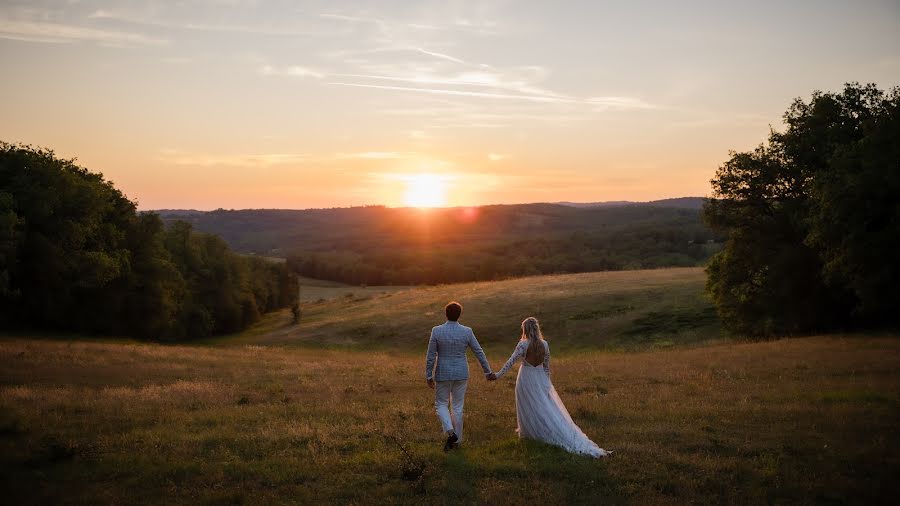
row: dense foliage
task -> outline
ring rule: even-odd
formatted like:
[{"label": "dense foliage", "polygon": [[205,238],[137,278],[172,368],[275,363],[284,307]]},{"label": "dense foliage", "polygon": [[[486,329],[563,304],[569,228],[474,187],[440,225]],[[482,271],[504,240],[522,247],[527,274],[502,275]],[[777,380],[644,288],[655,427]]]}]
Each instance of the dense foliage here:
[{"label": "dense foliage", "polygon": [[3,325],[127,335],[145,338],[199,337],[238,330],[257,320],[261,313],[293,303],[297,295],[297,281],[284,264],[237,255],[217,236],[192,232],[190,224],[174,223],[167,228],[155,213],[137,213],[135,205],[101,175],[56,157],[52,151],[0,142],[0,321]]},{"label": "dense foliage", "polygon": [[715,198],[703,209],[706,220],[715,229],[729,235],[724,249],[710,261],[708,287],[727,326],[736,332],[759,335],[805,332],[863,325],[895,324],[900,316],[900,262],[896,261],[900,245],[900,87],[885,93],[873,85],[854,84],[847,84],[841,93],[814,93],[809,103],[797,98],[785,115],[785,132],[771,132],[767,143],[750,152],[733,153],[712,179]]},{"label": "dense foliage", "polygon": [[215,211],[210,213],[167,211],[161,213],[164,219],[186,219],[202,230],[221,234],[232,246],[244,251],[287,257],[290,265],[301,275],[356,284],[426,284],[499,279],[523,275],[699,265],[718,247],[710,230],[701,222],[699,210],[702,199],[678,199],[651,205],[622,205],[581,208],[567,205],[535,204],[423,210],[374,207],[297,211],[277,210]]}]

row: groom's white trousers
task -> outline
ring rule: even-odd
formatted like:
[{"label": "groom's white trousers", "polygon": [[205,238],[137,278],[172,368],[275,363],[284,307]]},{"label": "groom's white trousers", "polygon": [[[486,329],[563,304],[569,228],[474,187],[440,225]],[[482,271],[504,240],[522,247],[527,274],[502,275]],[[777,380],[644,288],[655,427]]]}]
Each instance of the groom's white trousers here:
[{"label": "groom's white trousers", "polygon": [[[435,391],[435,408],[445,433],[453,430],[456,434],[460,443],[463,439],[463,415],[465,395],[467,386],[467,380],[456,380],[454,381],[437,381]],[[450,408],[452,404],[452,414]]]}]

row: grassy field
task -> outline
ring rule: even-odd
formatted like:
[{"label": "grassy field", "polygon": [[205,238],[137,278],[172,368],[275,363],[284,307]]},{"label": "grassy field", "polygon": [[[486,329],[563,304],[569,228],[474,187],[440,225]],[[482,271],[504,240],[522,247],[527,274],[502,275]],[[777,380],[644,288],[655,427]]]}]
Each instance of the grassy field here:
[{"label": "grassy field", "polygon": [[329,300],[340,299],[344,297],[349,298],[358,298],[365,297],[380,296],[409,289],[411,287],[397,286],[388,286],[360,287],[327,280],[318,280],[310,278],[300,277],[300,304],[319,303]]},{"label": "grassy field", "polygon": [[431,393],[421,380],[422,357],[406,354],[251,346],[199,347],[6,339],[0,342],[0,462],[3,498],[7,504],[85,504],[496,503],[535,501],[558,503],[876,503],[900,494],[896,478],[900,456],[897,422],[900,414],[900,346],[895,338],[832,336],[633,353],[591,352],[554,360],[554,383],[576,421],[600,445],[617,453],[610,459],[595,461],[540,444],[519,441],[514,434],[513,377],[493,383],[473,380],[468,393],[465,448],[450,454],[442,453]]},{"label": "grassy field", "polygon": [[[95,504],[496,503],[540,501],[550,504],[880,503],[900,493],[896,476],[900,467],[900,341],[894,336],[822,336],[753,343],[725,339],[703,291],[703,273],[696,268],[554,276],[423,288],[354,287],[304,280],[303,322],[294,327],[287,312],[273,314],[245,333],[183,346],[77,339],[4,337],[0,343],[0,492],[8,504]],[[593,460],[535,442],[519,441],[515,435],[514,374],[491,384],[474,375],[467,395],[466,446],[444,455],[431,392],[423,382],[424,351],[430,327],[442,321],[442,305],[452,298],[464,302],[464,322],[474,327],[495,368],[501,365],[517,340],[521,318],[534,314],[541,319],[553,351],[553,381],[577,424],[602,447],[616,451],[611,459]]]},{"label": "grassy field", "polygon": [[271,314],[249,331],[212,342],[278,345],[294,345],[419,352],[426,344],[431,327],[444,321],[443,308],[449,300],[458,300],[464,305],[463,322],[472,327],[484,348],[495,353],[507,353],[519,338],[521,321],[528,316],[538,317],[548,338],[558,345],[556,351],[571,353],[593,350],[638,350],[666,348],[718,341],[723,338],[719,322],[711,303],[704,295],[705,274],[701,268],[674,268],[653,270],[607,272],[531,277],[498,282],[481,282],[415,288],[401,287],[356,287],[306,280],[301,290],[302,322],[297,326],[291,325],[291,314],[286,311]]}]

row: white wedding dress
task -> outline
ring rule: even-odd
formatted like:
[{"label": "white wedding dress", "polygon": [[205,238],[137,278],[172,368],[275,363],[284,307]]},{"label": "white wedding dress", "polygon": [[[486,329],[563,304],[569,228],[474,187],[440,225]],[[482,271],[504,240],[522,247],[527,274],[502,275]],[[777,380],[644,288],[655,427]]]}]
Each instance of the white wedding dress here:
[{"label": "white wedding dress", "polygon": [[516,347],[512,355],[500,371],[496,373],[498,378],[505,374],[517,361],[522,360],[516,383],[515,392],[518,437],[538,440],[561,447],[570,452],[597,457],[605,457],[611,453],[601,448],[587,437],[573,421],[551,382],[549,362],[550,358],[549,345],[546,341],[541,341],[545,348],[545,356],[542,365],[534,366],[524,360],[529,342],[523,339]]}]

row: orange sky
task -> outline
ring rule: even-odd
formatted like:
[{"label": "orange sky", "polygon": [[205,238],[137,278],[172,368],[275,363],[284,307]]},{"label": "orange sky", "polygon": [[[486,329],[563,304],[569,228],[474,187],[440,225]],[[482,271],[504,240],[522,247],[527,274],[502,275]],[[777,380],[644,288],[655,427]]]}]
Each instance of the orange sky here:
[{"label": "orange sky", "polygon": [[5,1],[0,8],[0,58],[3,64],[0,140],[45,146],[107,176],[142,208],[299,208],[362,205],[468,205],[546,201],[648,200],[709,193],[709,180],[730,149],[747,150],[762,142],[795,96],[807,97],[814,89],[837,90],[847,81],[874,82],[884,88],[900,83],[900,7],[895,1],[844,2],[814,1],[780,2],[571,2],[562,10],[554,2],[317,2],[212,0],[189,2],[64,1]]}]

